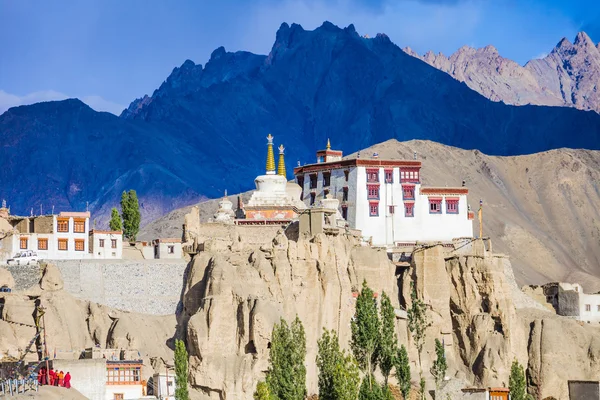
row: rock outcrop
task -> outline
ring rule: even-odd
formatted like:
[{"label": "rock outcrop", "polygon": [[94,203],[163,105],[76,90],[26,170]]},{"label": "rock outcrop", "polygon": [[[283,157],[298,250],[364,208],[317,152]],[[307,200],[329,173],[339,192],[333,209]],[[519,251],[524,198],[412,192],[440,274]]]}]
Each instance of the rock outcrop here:
[{"label": "rock outcrop", "polygon": [[448,58],[441,53],[435,54],[430,51],[421,56],[407,46],[403,51],[450,75],[491,100],[517,105],[532,104],[554,106],[567,106],[585,110],[600,112],[600,94],[597,90],[597,85],[600,78],[600,50],[585,32],[579,32],[573,44],[564,37],[549,54],[539,59],[532,59],[523,66],[499,55],[497,49],[490,45],[479,49],[463,46]]},{"label": "rock outcrop", "polygon": [[343,234],[336,236],[318,235],[312,238],[290,239],[280,231],[268,245],[254,246],[230,242],[228,251],[202,252],[194,260],[190,271],[185,294],[183,318],[187,327],[187,342],[190,354],[191,384],[208,398],[224,398],[251,399],[258,379],[263,377],[268,365],[268,350],[272,327],[282,318],[290,321],[298,315],[306,329],[308,382],[309,393],[316,393],[316,344],[324,328],[338,330],[341,344],[348,344],[350,337],[350,319],[354,312],[354,292],[365,279],[376,292],[389,294],[394,304],[398,307],[398,287],[394,276],[395,266],[388,260],[386,252],[361,246],[357,238]]}]

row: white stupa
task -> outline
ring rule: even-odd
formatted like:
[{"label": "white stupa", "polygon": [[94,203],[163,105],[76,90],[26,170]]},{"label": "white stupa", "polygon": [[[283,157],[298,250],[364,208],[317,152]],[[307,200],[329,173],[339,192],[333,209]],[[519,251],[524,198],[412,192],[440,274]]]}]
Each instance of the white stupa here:
[{"label": "white stupa", "polygon": [[233,203],[228,199],[226,190],[224,196],[219,203],[219,208],[215,214],[214,213],[213,221],[216,222],[233,224],[235,213],[233,209]]}]

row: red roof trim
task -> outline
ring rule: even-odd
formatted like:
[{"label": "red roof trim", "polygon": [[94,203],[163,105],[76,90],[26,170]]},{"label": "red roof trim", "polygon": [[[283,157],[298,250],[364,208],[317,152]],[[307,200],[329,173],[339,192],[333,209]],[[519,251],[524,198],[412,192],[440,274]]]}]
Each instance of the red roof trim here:
[{"label": "red roof trim", "polygon": [[446,197],[446,199],[444,199],[448,202],[458,202],[459,200],[459,198],[457,197]]},{"label": "red roof trim", "polygon": [[442,201],[442,197],[430,197],[427,199],[431,202],[440,202]]},{"label": "red roof trim", "polygon": [[421,169],[421,161],[399,160],[384,160],[374,159],[370,160],[360,159],[349,159],[345,160],[335,161],[330,162],[309,164],[294,169],[294,175],[315,172],[319,172],[323,170],[363,166],[391,168],[398,167],[410,167],[416,170]]},{"label": "red roof trim", "polygon": [[419,192],[424,195],[468,195],[468,188],[464,187],[456,188],[451,188],[443,187],[445,188],[437,187],[422,187]]}]

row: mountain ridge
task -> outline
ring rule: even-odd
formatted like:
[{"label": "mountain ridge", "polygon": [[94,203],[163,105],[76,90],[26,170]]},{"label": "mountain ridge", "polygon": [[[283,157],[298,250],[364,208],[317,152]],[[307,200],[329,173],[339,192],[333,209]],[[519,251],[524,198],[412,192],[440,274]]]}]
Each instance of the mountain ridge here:
[{"label": "mountain ridge", "polygon": [[[487,154],[504,155],[526,154],[559,147],[600,148],[600,115],[569,108],[528,106],[514,107],[491,101],[444,73],[406,54],[383,33],[371,39],[359,36],[353,26],[340,28],[328,22],[314,30],[304,30],[300,25],[283,23],[278,31],[271,52],[266,56],[217,48],[203,67],[188,60],[174,70],[152,95],[134,101],[120,117],[93,111],[72,100],[12,108],[0,116],[0,159],[7,160],[7,168],[0,169],[0,198],[6,198],[16,212],[29,214],[30,208],[51,207],[84,210],[88,204],[100,227],[107,222],[111,207],[117,205],[122,190],[137,189],[143,206],[143,221],[147,222],[179,206],[192,203],[203,197],[214,198],[225,192],[243,192],[252,188],[254,178],[264,170],[265,136],[272,132],[277,144],[283,143],[287,149],[287,170],[291,172],[293,165],[314,161],[314,153],[330,138],[333,146],[349,153],[389,139],[426,139],[466,149],[478,148]],[[22,187],[37,188],[32,195]],[[39,177],[41,171],[52,179]]]},{"label": "mountain ridge", "polygon": [[493,101],[501,101],[507,104],[520,105],[528,104],[572,107],[583,110],[590,110],[600,113],[600,94],[597,89],[597,85],[600,80],[600,42],[596,45],[585,32],[579,32],[572,44],[566,37],[561,39],[549,54],[540,59],[532,59],[522,66],[512,60],[502,57],[492,45],[477,49],[465,45],[448,57],[441,53],[435,54],[430,51],[421,56],[409,47],[402,49],[408,54],[423,61],[448,74]]}]

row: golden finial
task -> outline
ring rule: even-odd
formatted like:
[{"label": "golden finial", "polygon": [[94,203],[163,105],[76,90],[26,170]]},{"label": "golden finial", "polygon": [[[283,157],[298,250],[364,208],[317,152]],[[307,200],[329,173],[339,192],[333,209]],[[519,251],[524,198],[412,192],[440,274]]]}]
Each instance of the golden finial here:
[{"label": "golden finial", "polygon": [[284,157],[284,152],[285,148],[282,144],[279,147],[279,154],[278,167],[277,174],[286,177],[286,172]]},{"label": "golden finial", "polygon": [[266,165],[266,174],[269,175],[275,174],[275,163],[273,149],[273,137],[270,133],[267,137],[268,142],[267,145],[268,147]]},{"label": "golden finial", "polygon": [[329,138],[328,139],[326,149],[329,150],[331,149],[331,146]]}]

